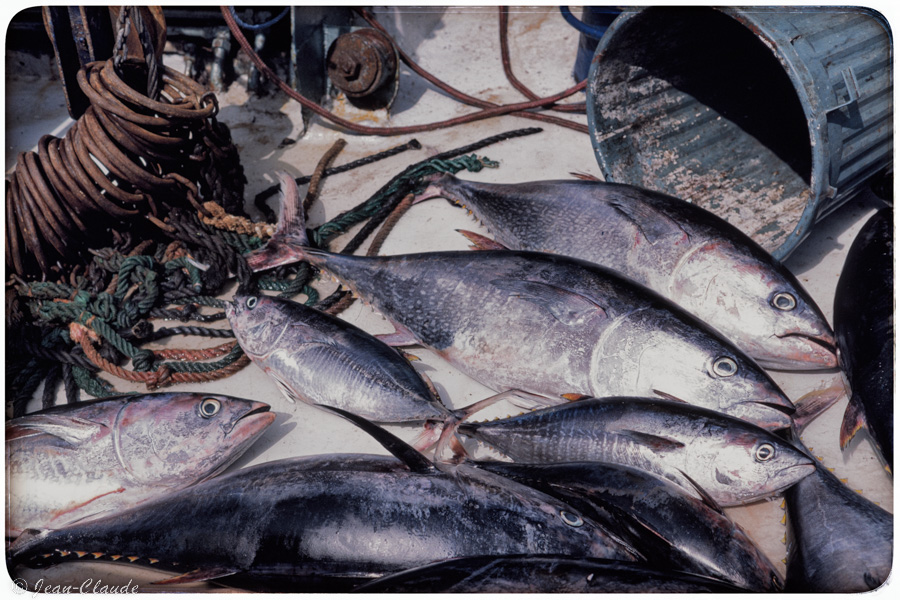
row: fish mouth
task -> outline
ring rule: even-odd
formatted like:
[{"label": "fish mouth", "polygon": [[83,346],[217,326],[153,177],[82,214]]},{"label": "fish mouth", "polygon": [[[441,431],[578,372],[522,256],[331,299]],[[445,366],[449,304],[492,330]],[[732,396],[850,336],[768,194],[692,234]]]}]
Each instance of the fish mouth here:
[{"label": "fish mouth", "polygon": [[226,431],[226,435],[231,435],[237,430],[237,435],[245,435],[252,437],[260,433],[275,421],[276,414],[270,410],[270,406],[260,402],[255,402],[250,410],[245,413],[232,424],[231,428]]},{"label": "fish mouth", "polygon": [[777,370],[781,369],[790,370],[823,370],[836,368],[838,364],[836,353],[836,345],[833,336],[825,334],[817,335],[795,332],[774,335],[778,340],[785,341],[789,347],[786,352],[764,356],[756,357],[757,362],[765,368]]},{"label": "fish mouth", "polygon": [[[797,464],[785,467],[778,472],[781,474],[785,474],[789,475],[794,479],[793,483],[788,484],[785,489],[790,486],[813,473],[817,469],[815,464],[810,458],[810,461]],[[804,475],[797,476],[797,471],[809,471]]]}]

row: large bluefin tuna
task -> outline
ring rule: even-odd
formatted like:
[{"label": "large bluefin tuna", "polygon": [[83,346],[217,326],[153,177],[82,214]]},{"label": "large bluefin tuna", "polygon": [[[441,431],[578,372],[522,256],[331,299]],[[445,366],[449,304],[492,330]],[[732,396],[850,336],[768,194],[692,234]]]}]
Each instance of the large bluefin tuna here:
[{"label": "large bluefin tuna", "polygon": [[765,368],[793,370],[832,368],[836,366],[832,331],[819,308],[794,275],[739,229],[706,210],[674,197],[628,185],[598,181],[560,180],[510,184],[496,184],[465,181],[443,173],[418,197],[419,201],[440,195],[472,211],[499,243],[511,249],[542,251],[580,258],[614,269],[664,295],[726,335]]},{"label": "large bluefin tuna", "polygon": [[7,536],[14,536],[27,528],[54,528],[79,520],[110,513],[212,477],[239,458],[275,419],[267,404],[222,395],[187,393],[160,393],[122,396],[55,407],[11,420],[6,425],[7,505]]},{"label": "large bluefin tuna", "polygon": [[707,495],[724,507],[749,503],[775,495],[814,471],[813,460],[774,434],[744,421],[700,407],[670,401],[636,398],[592,398],[494,421],[462,424],[459,429],[460,434],[471,435],[502,452],[515,461],[529,463],[554,463],[578,461],[594,461],[627,465],[662,475],[700,497]]},{"label": "large bluefin tuna", "polygon": [[892,208],[884,208],[871,217],[861,229],[849,250],[835,291],[834,320],[840,366],[845,376],[850,398],[844,417],[840,434],[841,447],[845,447],[860,428],[866,428],[887,465],[893,468],[893,416],[894,339],[893,216]]},{"label": "large bluefin tuna", "polygon": [[787,557],[786,590],[800,593],[834,593],[847,594],[865,592],[876,589],[883,585],[891,574],[893,563],[893,515],[846,485],[817,460],[815,472],[785,491],[787,522]]},{"label": "large bluefin tuna", "polygon": [[521,484],[465,465],[439,468],[396,438],[379,429],[397,447],[391,451],[405,459],[375,455],[325,455],[280,460],[244,468],[106,518],[53,531],[27,532],[9,549],[8,560],[12,566],[45,566],[76,559],[120,561],[157,568],[176,575],[158,581],[173,583],[212,580],[251,590],[304,592],[345,591],[359,583],[387,573],[461,556],[511,554],[557,554],[631,561],[637,559],[635,553],[569,505]]},{"label": "large bluefin tuna", "polygon": [[793,405],[763,369],[725,337],[670,301],[608,269],[578,259],[536,252],[440,252],[378,257],[341,255],[308,248],[296,185],[289,176],[282,176],[283,209],[277,232],[264,248],[247,257],[252,269],[260,270],[303,259],[330,272],[392,321],[399,335],[387,338],[395,345],[420,343],[432,349],[473,378],[498,391],[515,390],[556,400],[563,394],[598,396],[626,395],[674,398],[716,409],[772,429],[789,427]]},{"label": "large bluefin tuna", "polygon": [[700,499],[673,482],[646,471],[622,465],[597,462],[534,464],[493,461],[478,461],[476,466],[536,488],[580,508],[593,518],[609,527],[645,556],[651,557],[655,568],[706,576],[747,591],[768,592],[782,591],[784,584],[779,572],[753,542],[747,532],[731,520],[720,507],[708,499]]}]

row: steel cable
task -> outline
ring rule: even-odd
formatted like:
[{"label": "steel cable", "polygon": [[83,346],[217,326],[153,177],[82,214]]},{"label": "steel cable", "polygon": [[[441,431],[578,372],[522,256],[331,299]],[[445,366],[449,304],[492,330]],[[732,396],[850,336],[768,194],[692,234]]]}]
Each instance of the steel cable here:
[{"label": "steel cable", "polygon": [[121,73],[117,72],[113,59],[91,63],[78,73],[78,84],[92,103],[61,139],[46,135],[39,140],[37,152],[22,152],[7,185],[6,263],[19,276],[49,275],[59,264],[85,257],[86,246],[102,246],[97,236],[114,237],[117,229],[141,228],[144,224],[133,217],[146,214],[162,217],[170,208],[187,203],[198,207],[200,198],[215,201],[232,213],[243,214],[244,174],[227,128],[214,119],[219,109],[215,96],[189,78],[163,66],[159,99],[148,98],[128,84],[147,67],[138,63],[123,63]]}]

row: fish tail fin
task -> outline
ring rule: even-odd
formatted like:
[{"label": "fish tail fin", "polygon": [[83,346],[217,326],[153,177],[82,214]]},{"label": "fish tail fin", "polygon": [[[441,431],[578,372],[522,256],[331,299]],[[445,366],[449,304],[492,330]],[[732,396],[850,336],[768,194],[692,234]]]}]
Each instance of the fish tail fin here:
[{"label": "fish tail fin", "polygon": [[413,205],[435,198],[446,197],[447,191],[442,187],[441,182],[453,177],[446,173],[436,173],[427,176],[422,179],[423,182],[428,184],[426,188],[415,196],[412,203]]},{"label": "fish tail fin", "polygon": [[839,441],[841,449],[845,449],[850,442],[859,430],[865,426],[865,416],[860,402],[852,397],[847,407],[841,424]]},{"label": "fish tail fin", "polygon": [[[440,432],[436,439],[432,442],[435,447],[435,462],[445,455],[448,447],[452,451],[453,461],[457,461],[468,456],[458,432],[461,425],[474,414],[494,404],[499,401],[509,397],[509,392],[504,392],[480,400],[460,409],[455,410],[445,420],[440,428]],[[420,437],[423,441],[427,439],[427,434],[423,433]],[[430,432],[431,439],[435,438],[436,432]]]},{"label": "fish tail fin", "polygon": [[306,259],[305,249],[309,247],[309,242],[306,232],[306,221],[296,181],[287,173],[280,171],[275,174],[280,183],[281,192],[280,197],[280,213],[275,232],[264,247],[250,253],[247,257],[247,262],[253,272],[270,269],[275,267],[300,261]]}]

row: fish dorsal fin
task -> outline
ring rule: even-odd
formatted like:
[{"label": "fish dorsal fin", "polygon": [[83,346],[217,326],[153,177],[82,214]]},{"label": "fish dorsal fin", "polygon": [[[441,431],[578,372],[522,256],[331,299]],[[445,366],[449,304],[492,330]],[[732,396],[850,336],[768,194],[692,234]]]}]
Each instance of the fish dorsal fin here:
[{"label": "fish dorsal fin", "polygon": [[460,229],[461,230],[456,230],[470,241],[474,250],[507,250],[510,248],[495,240],[474,232]]},{"label": "fish dorsal fin", "polygon": [[681,238],[689,235],[679,224],[666,215],[644,202],[640,201],[631,201],[624,199],[611,201],[609,205],[622,214],[636,226],[644,237],[652,244],[666,237],[673,236]]},{"label": "fish dorsal fin", "polygon": [[213,567],[199,568],[194,570],[177,576],[152,582],[153,585],[162,585],[181,584],[207,581],[239,573],[241,569],[223,566],[211,566]]},{"label": "fish dorsal fin", "polygon": [[537,305],[545,309],[560,322],[571,327],[581,326],[592,317],[597,316],[607,317],[607,311],[592,299],[580,293],[547,283],[520,279],[505,278],[492,280],[491,283],[498,288],[508,292],[510,296],[517,297]]},{"label": "fish dorsal fin", "polygon": [[41,433],[51,435],[73,445],[80,445],[92,439],[104,430],[106,426],[83,418],[59,415],[45,415],[38,414],[19,418],[7,428],[7,440]]},{"label": "fish dorsal fin", "polygon": [[335,413],[355,424],[381,444],[384,448],[401,461],[414,473],[431,473],[436,470],[434,464],[427,458],[406,442],[377,425],[362,417],[341,409],[320,404],[316,404],[316,406]]},{"label": "fish dorsal fin", "polygon": [[720,514],[725,515],[724,508],[704,489],[693,479],[683,471],[678,470],[681,475],[690,485],[692,489],[706,505]]},{"label": "fish dorsal fin", "polygon": [[647,447],[656,452],[664,452],[677,450],[686,446],[682,442],[669,438],[652,434],[631,430],[620,430],[615,433],[628,438],[639,444]]}]

